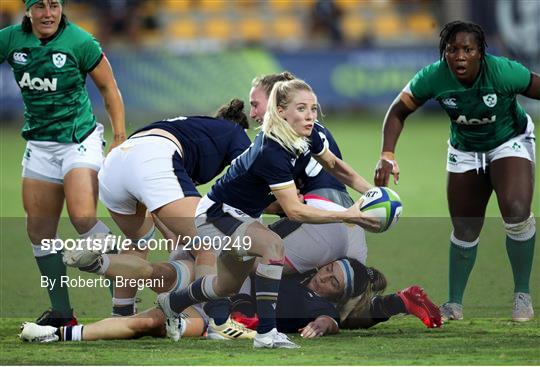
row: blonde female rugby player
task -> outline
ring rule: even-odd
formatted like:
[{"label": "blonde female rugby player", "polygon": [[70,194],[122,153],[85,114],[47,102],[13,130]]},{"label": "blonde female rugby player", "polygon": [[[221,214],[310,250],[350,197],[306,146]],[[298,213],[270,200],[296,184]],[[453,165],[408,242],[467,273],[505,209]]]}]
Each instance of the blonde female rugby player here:
[{"label": "blonde female rugby player", "polygon": [[[220,178],[198,205],[196,215],[196,223],[199,235],[214,238],[250,239],[250,246],[221,252],[218,262],[218,274],[205,276],[197,280],[184,290],[176,291],[158,296],[158,303],[169,318],[177,318],[182,310],[193,304],[218,299],[237,293],[253,266],[253,256],[262,257],[256,272],[257,305],[260,321],[254,343],[254,347],[279,348],[293,348],[297,346],[284,335],[275,329],[275,307],[283,266],[283,245],[280,237],[257,221],[263,211],[273,200],[277,200],[288,217],[299,222],[322,223],[347,221],[368,226],[375,226],[373,221],[365,218],[358,208],[358,203],[346,211],[325,211],[310,207],[298,201],[295,183],[295,162],[301,155],[312,154],[324,167],[332,172],[345,183],[358,191],[362,191],[364,180],[326,148],[319,135],[312,132],[317,115],[317,99],[310,86],[300,79],[275,84],[270,97],[268,112],[262,126],[262,132],[258,134],[250,148],[235,160],[224,176]],[[215,320],[217,324],[223,324],[226,320]]]}]

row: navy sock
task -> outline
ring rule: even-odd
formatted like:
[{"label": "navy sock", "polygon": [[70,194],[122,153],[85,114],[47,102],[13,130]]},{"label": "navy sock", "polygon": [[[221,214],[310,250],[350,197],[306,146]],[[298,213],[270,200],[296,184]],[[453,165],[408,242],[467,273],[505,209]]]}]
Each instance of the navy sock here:
[{"label": "navy sock", "polygon": [[276,326],[276,310],[279,287],[283,265],[272,265],[258,264],[257,271],[255,277],[256,297],[257,309],[259,317],[259,324],[256,331],[260,334],[266,333],[277,327]]},{"label": "navy sock", "polygon": [[214,300],[220,298],[213,291],[212,282],[215,275],[208,275],[194,281],[186,288],[176,290],[170,294],[170,303],[171,309],[175,312],[182,312],[188,307],[194,304]]},{"label": "navy sock", "polygon": [[221,325],[225,323],[228,319],[230,314],[230,302],[229,298],[223,298],[216,300],[210,301],[205,304],[203,308],[206,314],[211,317],[216,325]]}]

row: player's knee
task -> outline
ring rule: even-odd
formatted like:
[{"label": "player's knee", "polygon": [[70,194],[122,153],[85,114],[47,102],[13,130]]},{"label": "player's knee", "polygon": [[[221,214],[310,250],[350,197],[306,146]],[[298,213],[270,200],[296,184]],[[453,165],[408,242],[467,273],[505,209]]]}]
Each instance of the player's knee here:
[{"label": "player's knee", "polygon": [[530,203],[522,200],[511,200],[504,205],[503,215],[505,222],[510,223],[519,223],[527,220],[531,214],[530,209]]},{"label": "player's knee", "polygon": [[36,244],[40,243],[44,239],[52,239],[56,238],[57,221],[47,220],[39,220],[27,218],[26,227],[27,233],[32,243]]},{"label": "player's knee", "polygon": [[468,239],[464,239],[464,237],[460,237],[460,235],[455,233],[455,230],[451,235],[450,239],[452,244],[462,249],[471,249],[478,245],[479,241],[479,236],[473,237]]},{"label": "player's knee", "polygon": [[276,238],[269,242],[264,248],[263,258],[266,260],[275,260],[282,259],[284,255],[284,246],[282,240]]},{"label": "player's knee", "polygon": [[[471,227],[463,227],[455,226],[453,232],[451,236],[451,241],[455,243],[473,243],[477,244],[480,232],[480,229]],[[471,247],[475,245],[469,246],[460,246],[463,247]]]},{"label": "player's knee", "polygon": [[150,318],[133,318],[132,329],[136,334],[143,334],[148,332],[160,326],[162,324],[157,321],[160,321]]},{"label": "player's knee", "polygon": [[536,222],[532,212],[529,217],[521,222],[515,223],[506,223],[506,221],[504,225],[508,236],[512,239],[518,241],[525,241],[531,238],[535,235],[535,228]]}]

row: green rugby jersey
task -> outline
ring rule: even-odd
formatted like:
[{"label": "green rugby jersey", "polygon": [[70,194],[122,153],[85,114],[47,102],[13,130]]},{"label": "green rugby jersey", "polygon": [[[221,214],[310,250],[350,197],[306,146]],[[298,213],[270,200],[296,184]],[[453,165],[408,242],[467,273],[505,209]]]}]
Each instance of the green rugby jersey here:
[{"label": "green rugby jersey", "polygon": [[527,124],[527,118],[526,113],[516,99],[516,95],[525,92],[530,84],[532,76],[530,71],[519,63],[508,59],[487,54],[481,68],[480,73],[472,87],[466,87],[461,84],[449,68],[446,61],[439,61],[425,67],[416,74],[405,89],[422,103],[432,98],[436,99],[451,119],[450,143],[454,148],[465,151],[485,152],[524,132]]},{"label": "green rugby jersey", "polygon": [[0,30],[0,63],[7,60],[11,67],[22,94],[25,107],[22,135],[26,140],[52,141],[65,143],[82,141],[95,126],[96,121],[85,85],[86,75],[102,60],[102,49],[93,36],[69,21],[47,42],[42,42],[31,33],[23,33],[21,25],[15,25]]}]

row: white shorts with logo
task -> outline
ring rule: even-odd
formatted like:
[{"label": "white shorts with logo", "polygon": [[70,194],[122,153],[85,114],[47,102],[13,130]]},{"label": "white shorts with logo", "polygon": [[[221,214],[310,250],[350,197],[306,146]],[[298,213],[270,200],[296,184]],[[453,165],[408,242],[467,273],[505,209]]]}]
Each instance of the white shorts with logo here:
[{"label": "white shorts with logo", "polygon": [[109,153],[98,175],[99,183],[99,198],[109,210],[120,214],[131,215],[136,213],[137,203],[140,202],[146,206],[149,211],[153,211],[167,204],[188,196],[200,196],[184,167],[181,156],[175,143],[164,137],[148,135],[142,137],[130,138]]},{"label": "white shorts with logo", "polygon": [[486,152],[464,152],[454,148],[448,143],[447,171],[453,173],[462,173],[473,170],[479,172],[482,168],[483,172],[489,164],[495,160],[510,157],[518,157],[523,158],[535,163],[535,147],[534,124],[528,115],[528,122],[526,132],[511,139],[491,150]]},{"label": "white shorts with logo", "polygon": [[82,143],[63,143],[44,141],[28,141],[26,147],[22,161],[22,177],[47,181],[55,183],[62,184],[64,176],[72,169],[77,168],[88,168],[99,171],[104,158],[103,151],[104,143],[103,136],[104,128],[102,124],[98,123],[92,133]]},{"label": "white shorts with logo", "polygon": [[[199,237],[204,243],[204,237],[215,238],[217,237],[221,239],[221,244],[232,243],[243,245],[243,240],[247,229],[252,222],[262,222],[261,218],[254,218],[237,209],[226,204],[217,204],[206,195],[202,198],[197,207],[195,217],[195,223]],[[232,247],[224,249],[231,252],[238,257],[238,261],[248,261],[255,257],[247,255],[247,250],[236,247]],[[220,248],[215,250],[222,254],[222,249]]]}]

